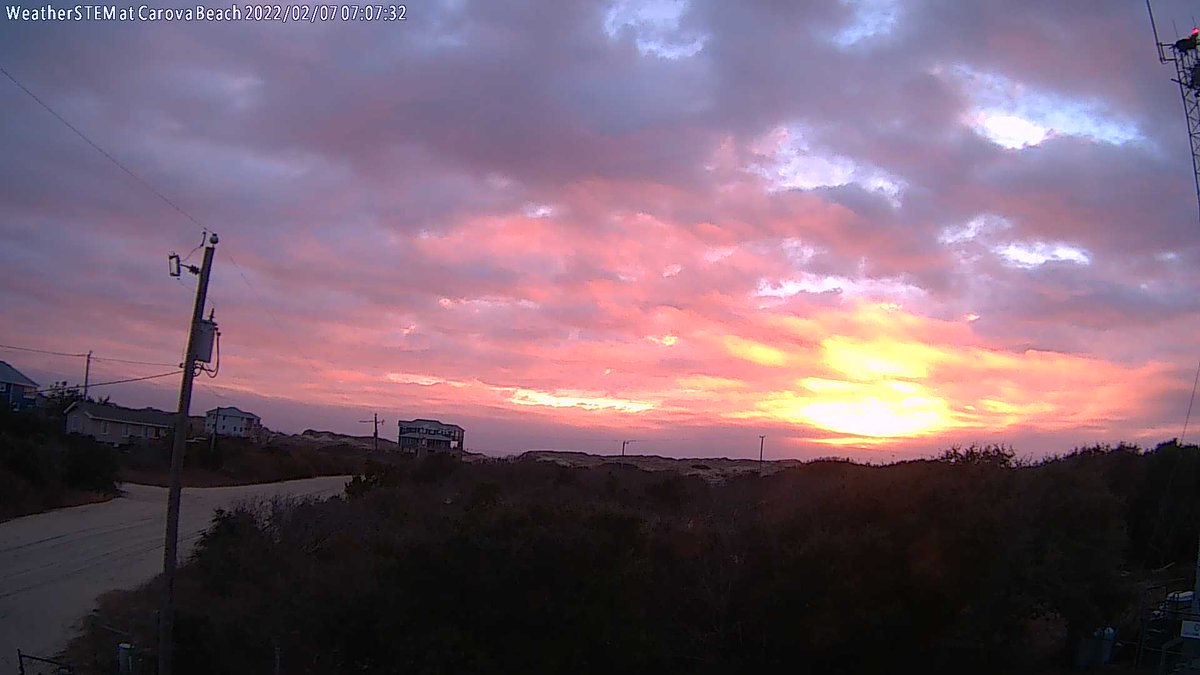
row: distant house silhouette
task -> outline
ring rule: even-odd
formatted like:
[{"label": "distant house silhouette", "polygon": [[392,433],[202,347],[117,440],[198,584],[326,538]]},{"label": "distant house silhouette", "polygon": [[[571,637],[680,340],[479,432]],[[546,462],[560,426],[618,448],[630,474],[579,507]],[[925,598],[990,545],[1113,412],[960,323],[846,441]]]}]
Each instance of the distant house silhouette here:
[{"label": "distant house silhouette", "polygon": [[419,453],[433,451],[455,451],[460,452],[464,450],[465,429],[455,424],[445,424],[437,420],[419,419],[412,420],[402,420],[398,422],[398,443],[402,452],[410,452]]},{"label": "distant house silhouette", "polygon": [[175,420],[174,414],[152,408],[132,409],[110,404],[104,404],[88,401],[76,401],[65,410],[67,432],[84,434],[101,441],[116,445],[138,441],[151,440],[165,437],[173,427]]},{"label": "distant house silhouette", "polygon": [[37,392],[38,384],[4,361],[0,361],[0,398],[10,409],[17,411],[34,407],[37,403]]}]

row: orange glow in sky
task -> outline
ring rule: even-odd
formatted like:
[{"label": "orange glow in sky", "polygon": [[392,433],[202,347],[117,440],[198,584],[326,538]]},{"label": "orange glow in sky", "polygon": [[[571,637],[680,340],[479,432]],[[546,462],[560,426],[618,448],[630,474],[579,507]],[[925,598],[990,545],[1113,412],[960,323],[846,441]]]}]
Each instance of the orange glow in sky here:
[{"label": "orange glow in sky", "polygon": [[[174,408],[178,384],[152,377],[179,362],[197,278],[167,276],[161,259],[174,250],[196,265],[202,227],[220,232],[207,304],[221,328],[221,375],[197,380],[194,410],[237,405],[279,431],[363,432],[362,419],[440,418],[467,428],[468,447],[498,454],[536,447],[601,452],[614,446],[582,445],[581,437],[648,439],[637,450],[676,455],[757,455],[760,433],[781,457],[844,449],[924,451],[951,443],[1014,442],[1044,453],[1096,442],[1160,442],[1178,434],[1188,407],[1200,324],[1200,247],[1196,247],[1193,177],[1180,162],[1183,132],[1172,74],[1140,50],[1145,18],[1111,3],[1089,3],[1089,33],[1114,37],[1100,58],[1079,58],[1076,15],[1037,4],[971,3],[971,12],[946,13],[935,3],[909,3],[883,23],[816,3],[741,3],[734,22],[705,2],[606,2],[628,15],[615,30],[597,8],[541,12],[465,11],[461,3],[431,3],[418,31],[276,31],[248,25],[90,26],[84,35],[66,21],[0,25],[1,60],[15,81],[0,83],[0,317],[0,357],[38,382],[80,382],[91,350],[91,381],[138,379],[98,393],[131,407]],[[958,37],[988,25],[986,51]],[[46,47],[83,40],[77,51]],[[669,436],[692,444],[654,446]]]}]

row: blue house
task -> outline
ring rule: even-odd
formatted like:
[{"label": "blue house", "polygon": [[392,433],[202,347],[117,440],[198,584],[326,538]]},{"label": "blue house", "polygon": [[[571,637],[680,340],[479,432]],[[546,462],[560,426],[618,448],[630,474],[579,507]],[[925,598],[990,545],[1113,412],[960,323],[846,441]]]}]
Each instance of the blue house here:
[{"label": "blue house", "polygon": [[0,361],[0,402],[6,403],[9,408],[15,411],[31,408],[36,405],[38,384],[27,377],[4,361]]}]

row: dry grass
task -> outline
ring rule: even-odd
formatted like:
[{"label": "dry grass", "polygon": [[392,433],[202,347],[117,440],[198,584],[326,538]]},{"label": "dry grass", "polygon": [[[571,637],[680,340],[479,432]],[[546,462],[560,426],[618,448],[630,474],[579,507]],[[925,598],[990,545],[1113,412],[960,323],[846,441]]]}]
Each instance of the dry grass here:
[{"label": "dry grass", "polygon": [[520,457],[544,461],[571,468],[594,468],[609,465],[621,465],[632,466],[648,472],[671,472],[686,476],[694,476],[717,485],[737,476],[751,475],[769,475],[802,465],[800,460],[759,461],[748,459],[704,458],[670,458],[654,455],[602,456],[573,452],[546,451],[530,451]]}]

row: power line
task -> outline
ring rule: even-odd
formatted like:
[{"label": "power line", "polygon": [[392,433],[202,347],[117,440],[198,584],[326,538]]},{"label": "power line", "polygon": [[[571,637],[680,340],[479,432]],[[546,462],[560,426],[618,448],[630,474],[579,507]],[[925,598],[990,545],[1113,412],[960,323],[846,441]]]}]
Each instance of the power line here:
[{"label": "power line", "polygon": [[[67,357],[82,358],[86,358],[88,353],[71,353],[17,346],[12,345],[0,344],[0,349],[6,349]],[[96,361],[164,367],[179,367],[178,363],[155,362],[95,356],[93,355],[91,360]]]},{"label": "power line", "polygon": [[[51,114],[111,162],[165,203],[196,225],[208,231],[206,226],[175,203],[93,141],[19,81],[0,65],[0,72]],[[245,283],[255,295],[259,303],[266,311],[279,330],[284,331],[282,324],[243,271],[231,254],[228,254],[229,259]],[[315,373],[319,372],[314,364],[315,360],[302,351],[297,350],[308,361],[308,365]],[[188,258],[196,251],[193,249]]]},{"label": "power line", "polygon": [[208,238],[208,233],[206,229],[202,235],[201,243],[192,249],[186,256],[181,259],[181,262],[185,262],[191,258],[191,256],[195,254],[195,252],[203,248]]},{"label": "power line", "polygon": [[115,158],[62,116],[19,81],[14,76],[0,65],[0,72],[57,119],[124,172],[176,211],[201,228],[206,227],[171,200],[157,190],[138,175]]},{"label": "power line", "polygon": [[111,362],[138,365],[156,366],[165,367],[178,367],[180,363],[175,363],[153,362],[133,360],[104,357],[92,356],[93,361]]},{"label": "power line", "polygon": [[[235,268],[245,284],[251,291],[260,305],[265,309],[268,315],[281,333],[285,332],[283,326],[257,289],[249,280],[242,268],[236,261],[231,252],[226,255],[226,256]],[[311,357],[305,352],[297,347],[296,349],[305,360],[310,368],[316,374],[320,374],[318,370],[314,364],[316,360]]]},{"label": "power line", "polygon": [[[135,382],[165,377],[177,375],[183,372],[181,369],[176,371],[141,377],[124,379],[97,383],[90,383],[89,387],[103,386]],[[56,390],[53,388],[46,388],[37,391],[43,393]]]},{"label": "power line", "polygon": [[91,387],[111,385],[148,380],[176,375],[182,373],[182,370],[177,370],[175,371],[148,376],[110,381],[90,384]]},{"label": "power line", "polygon": [[69,353],[46,350],[31,348],[0,344],[0,349],[7,349],[51,355],[82,358],[86,357],[87,353]]},{"label": "power line", "polygon": [[228,401],[225,395],[221,393],[220,388],[203,381],[198,381],[195,383],[219,399],[224,401]]},{"label": "power line", "polygon": [[1198,384],[1200,384],[1200,363],[1198,363],[1197,372],[1194,381],[1193,387],[1186,414],[1182,432],[1178,442],[1182,444],[1186,435],[1187,430],[1196,394]]}]

